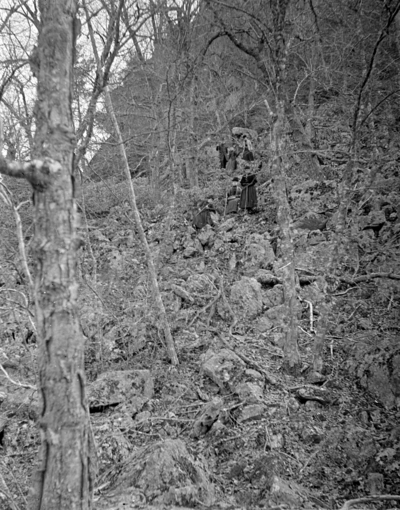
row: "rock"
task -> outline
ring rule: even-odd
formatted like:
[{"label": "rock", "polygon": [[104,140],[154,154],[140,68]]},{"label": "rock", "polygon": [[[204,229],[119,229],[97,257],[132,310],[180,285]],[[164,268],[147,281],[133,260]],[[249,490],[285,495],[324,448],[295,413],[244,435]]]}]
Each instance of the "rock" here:
[{"label": "rock", "polygon": [[146,501],[146,509],[150,504],[157,505],[171,505],[195,507],[199,505],[210,506],[215,502],[215,492],[214,487],[209,478],[208,471],[204,459],[197,458],[188,451],[183,441],[179,439],[169,439],[137,449],[137,451],[115,469],[115,475],[110,475],[110,489],[105,495],[106,499],[120,498],[128,493],[136,494],[138,489],[141,493],[141,502]]},{"label": "rock", "polygon": [[242,277],[241,280],[232,285],[230,295],[230,299],[233,310],[238,317],[241,318],[251,319],[256,317],[261,313],[263,306],[261,286],[254,278]]},{"label": "rock", "polygon": [[184,258],[188,258],[196,256],[202,255],[204,251],[201,243],[197,238],[193,239],[189,238],[184,241],[183,248],[184,248],[183,255]]},{"label": "rock", "polygon": [[148,411],[141,411],[143,412],[139,412],[135,417],[135,421],[138,422],[146,422],[150,419],[151,415],[152,414]]},{"label": "rock", "polygon": [[263,304],[265,308],[269,309],[279,305],[282,305],[284,301],[283,284],[279,284],[268,290],[263,293]]},{"label": "rock", "polygon": [[258,403],[263,400],[263,389],[257,384],[250,382],[245,382],[239,384],[235,389],[235,393],[237,393],[241,400],[249,404],[254,404]]},{"label": "rock", "polygon": [[385,214],[383,210],[372,210],[367,216],[360,218],[360,227],[362,230],[367,229],[371,229],[378,232],[383,226],[386,222]]},{"label": "rock", "polygon": [[275,261],[275,255],[271,244],[265,235],[261,235],[256,233],[248,236],[245,247],[244,257],[243,261],[245,268],[267,268]]},{"label": "rock", "polygon": [[130,414],[135,414],[140,411],[145,403],[153,397],[154,391],[154,382],[149,370],[125,370],[121,371],[111,371],[101,374],[96,381],[88,385],[87,392],[89,405],[90,409],[114,406],[118,404],[125,403],[128,405]]},{"label": "rock", "polygon": [[[24,419],[37,420],[40,414],[42,403],[39,392],[36,390],[17,386],[11,383],[0,373],[0,405],[2,416],[12,416],[15,418]],[[14,376],[10,372],[9,375]]]},{"label": "rock", "polygon": [[268,285],[272,286],[277,284],[281,282],[280,281],[272,272],[265,269],[260,269],[255,273],[254,277],[257,281],[263,285]]},{"label": "rock", "polygon": [[230,218],[225,221],[219,226],[219,231],[227,232],[235,228],[236,224],[236,219],[234,218]]},{"label": "rock", "polygon": [[237,264],[237,260],[236,253],[232,253],[229,259],[228,266],[229,271],[232,272],[236,269]]},{"label": "rock", "polygon": [[320,443],[325,437],[324,431],[319,427],[315,425],[311,424],[305,424],[301,432],[301,437],[305,444],[311,445],[315,445]]},{"label": "rock", "polygon": [[193,246],[189,246],[185,248],[183,252],[183,257],[186,258],[190,258],[195,256],[199,254],[198,250]]},{"label": "rock", "polygon": [[368,474],[367,486],[369,491],[369,494],[372,496],[379,495],[384,493],[384,478],[382,474],[378,473],[372,472]]},{"label": "rock", "polygon": [[321,231],[325,229],[328,221],[328,219],[325,215],[314,212],[310,212],[312,213],[308,213],[298,220],[293,223],[293,229],[301,229],[310,231],[314,231],[319,230]]},{"label": "rock", "polygon": [[276,306],[267,310],[264,312],[264,316],[268,319],[273,323],[274,327],[280,327],[285,328],[287,309],[286,305],[282,304],[277,306]]},{"label": "rock", "polygon": [[272,344],[281,349],[284,349],[284,346],[286,338],[286,332],[274,331],[268,338],[271,342]]},{"label": "rock", "polygon": [[327,240],[326,233],[325,235],[322,233],[318,231],[313,231],[308,237],[308,244],[311,246],[316,245]]},{"label": "rock", "polygon": [[264,376],[259,372],[253,369],[248,369],[245,371],[245,375],[249,378],[255,380],[263,380],[264,378]]},{"label": "rock", "polygon": [[280,433],[276,433],[278,434],[271,434],[270,441],[270,446],[272,450],[276,449],[280,449],[284,447],[285,443],[285,439],[283,435]]},{"label": "rock", "polygon": [[266,409],[264,405],[262,404],[252,404],[244,407],[241,413],[239,420],[242,423],[250,421],[253,421],[262,419],[266,414]]},{"label": "rock", "polygon": [[300,214],[307,214],[309,211],[312,204],[313,209],[322,211],[327,209],[331,209],[337,206],[337,185],[336,181],[332,180],[319,181],[315,180],[309,180],[297,185],[293,186],[290,192],[291,204],[294,210],[299,211]]},{"label": "rock", "polygon": [[225,250],[225,244],[223,240],[221,239],[216,239],[213,246],[213,250],[214,252],[223,253]]},{"label": "rock", "polygon": [[319,403],[323,405],[327,405],[331,402],[331,397],[328,391],[324,388],[307,386],[308,387],[299,388],[296,392],[297,397],[300,402],[304,403],[308,401],[314,401]]},{"label": "rock", "polygon": [[232,392],[236,381],[240,380],[246,367],[244,362],[232,351],[228,349],[222,349],[217,353],[210,349],[201,356],[201,368],[204,374],[205,374],[218,385],[221,390],[229,389]]},{"label": "rock", "polygon": [[[315,245],[307,245],[296,250],[296,267],[310,271],[314,274],[319,273],[323,274],[329,266],[334,245],[333,241],[325,241]],[[336,263],[339,267],[342,266],[354,269],[357,265],[358,257],[358,245],[350,240],[346,240],[341,243],[339,251],[339,256]]]},{"label": "rock", "polygon": [[269,318],[265,317],[260,317],[255,324],[255,328],[258,333],[264,333],[270,330],[274,327],[274,324]]},{"label": "rock", "polygon": [[302,508],[305,501],[307,500],[309,493],[304,487],[294,482],[289,482],[277,476],[274,476],[270,490],[270,503],[274,503],[276,505],[284,505],[290,508]]},{"label": "rock", "polygon": [[215,422],[217,422],[220,416],[220,414],[223,408],[223,400],[219,398],[215,398],[210,402],[206,404],[204,409],[200,415],[195,421],[193,426],[193,430],[191,436],[194,438],[199,438],[206,434],[213,426]]},{"label": "rock", "polygon": [[360,342],[354,345],[352,356],[347,363],[347,367],[351,373],[357,377],[361,385],[366,389],[386,407],[391,408],[396,406],[400,406],[400,347],[396,343],[382,342],[379,346],[364,344]]}]

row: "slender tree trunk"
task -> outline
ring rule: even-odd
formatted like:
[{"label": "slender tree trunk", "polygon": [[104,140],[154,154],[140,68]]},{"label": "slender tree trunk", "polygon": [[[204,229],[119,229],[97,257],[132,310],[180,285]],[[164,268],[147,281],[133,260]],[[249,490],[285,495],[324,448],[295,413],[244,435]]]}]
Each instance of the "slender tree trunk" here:
[{"label": "slender tree trunk", "polygon": [[187,171],[189,180],[189,184],[190,188],[197,187],[199,186],[198,174],[197,167],[198,151],[196,142],[194,138],[195,120],[195,102],[196,82],[194,77],[190,85],[189,108],[189,127],[190,133],[188,137],[188,144],[189,152],[187,158]]},{"label": "slender tree trunk", "polygon": [[112,121],[117,140],[118,145],[123,164],[125,174],[129,186],[130,194],[130,202],[135,222],[139,235],[141,241],[144,248],[155,300],[159,315],[159,319],[164,335],[167,349],[172,365],[178,365],[179,363],[164,306],[158,284],[157,275],[155,266],[149,245],[147,241],[136,202],[135,194],[130,174],[128,162],[121,134],[116,116],[114,111],[110,94],[108,87],[105,87],[105,96],[107,112]]},{"label": "slender tree trunk", "polygon": [[280,230],[281,239],[280,240],[281,263],[278,271],[278,275],[282,280],[284,292],[286,334],[284,348],[284,364],[286,371],[294,375],[299,374],[301,362],[297,344],[298,334],[296,279],[294,257],[294,247],[290,229],[290,206],[287,198],[286,181],[285,154],[286,142],[284,132],[285,114],[283,101],[277,103],[277,117],[273,127],[271,144],[272,156],[272,170],[274,178],[275,195],[278,209],[277,220]]},{"label": "slender tree trunk", "polygon": [[[104,87],[106,109],[111,119],[117,140],[119,150],[123,165],[123,169],[126,177],[130,192],[130,200],[135,222],[145,253],[153,290],[155,301],[160,317],[160,322],[164,335],[167,349],[171,362],[174,366],[179,364],[166,313],[159,289],[155,265],[152,256],[145,234],[136,202],[136,199],[130,173],[129,166],[122,136],[114,110],[108,86]],[[90,37],[91,37],[92,46],[96,61],[98,74],[101,78],[102,74],[101,61],[98,54],[94,37],[94,33],[85,2],[84,6],[86,13]]]}]

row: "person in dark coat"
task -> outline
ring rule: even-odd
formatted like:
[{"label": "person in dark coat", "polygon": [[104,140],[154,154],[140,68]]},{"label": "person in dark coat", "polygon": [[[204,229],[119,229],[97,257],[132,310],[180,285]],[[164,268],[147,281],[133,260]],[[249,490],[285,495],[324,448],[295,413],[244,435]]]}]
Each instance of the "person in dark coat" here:
[{"label": "person in dark coat", "polygon": [[222,144],[217,145],[216,149],[219,153],[220,164],[220,168],[221,168],[225,169],[228,160],[227,155],[228,157],[227,151],[227,147],[224,143],[220,143]]},{"label": "person in dark coat", "polygon": [[248,169],[241,179],[240,184],[242,188],[240,200],[240,208],[249,212],[254,212],[257,206],[257,192],[255,186],[257,182],[256,175],[250,173],[250,169]]},{"label": "person in dark coat", "polygon": [[194,214],[193,219],[193,224],[197,229],[201,229],[208,224],[212,226],[215,224],[212,219],[211,214],[216,212],[215,208],[211,202],[211,201],[201,203],[198,211]]},{"label": "person in dark coat", "polygon": [[234,147],[230,147],[229,149],[228,147],[226,170],[231,173],[233,173],[237,168],[237,155],[235,150]]},{"label": "person in dark coat", "polygon": [[240,191],[239,180],[236,176],[232,181],[231,186],[227,193],[225,214],[237,213],[239,205],[240,195]]},{"label": "person in dark coat", "polygon": [[248,162],[254,161],[254,155],[252,150],[251,149],[251,145],[245,137],[244,145],[244,149],[243,152],[242,157],[244,161],[250,161]]}]

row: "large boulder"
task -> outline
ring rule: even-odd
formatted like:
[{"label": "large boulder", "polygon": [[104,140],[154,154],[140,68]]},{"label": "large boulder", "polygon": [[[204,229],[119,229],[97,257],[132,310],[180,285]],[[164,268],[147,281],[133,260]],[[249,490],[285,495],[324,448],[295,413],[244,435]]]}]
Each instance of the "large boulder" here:
[{"label": "large boulder", "polygon": [[261,284],[256,279],[248,277],[242,277],[242,279],[232,285],[230,293],[230,301],[234,312],[238,318],[252,319],[258,316],[262,312],[263,306],[263,299],[261,289]]},{"label": "large boulder", "polygon": [[284,293],[282,284],[279,284],[270,289],[269,289],[263,293],[263,302],[265,309],[269,309],[279,305],[282,305],[284,301]]},{"label": "large boulder", "polygon": [[[347,361],[347,366],[350,372],[357,377],[361,385],[365,388],[387,408],[400,407],[400,347],[396,343],[382,342],[377,346],[374,340],[374,344],[365,343],[361,340],[354,345],[351,358]],[[365,333],[362,334],[367,337]]]},{"label": "large boulder", "polygon": [[98,505],[98,509],[119,508],[132,508],[142,506],[144,501],[146,509],[153,505],[159,508],[169,505],[192,507],[202,506],[209,507],[215,502],[215,492],[214,487],[210,480],[207,467],[204,460],[197,457],[188,450],[184,442],[179,439],[167,439],[138,449],[126,460],[115,468],[107,481],[110,487],[107,493],[102,498],[102,503]]},{"label": "large boulder", "polygon": [[276,258],[271,244],[268,238],[268,234],[263,235],[255,233],[248,236],[246,242],[243,262],[246,269],[252,269],[267,268],[271,266]]},{"label": "large boulder", "polygon": [[101,374],[98,379],[89,385],[87,390],[89,406],[92,410],[99,408],[110,407],[123,403],[129,407],[131,413],[135,414],[140,411],[145,403],[153,397],[154,391],[154,381],[149,370],[124,370],[118,371],[114,370]]},{"label": "large boulder", "polygon": [[236,383],[241,380],[246,367],[245,363],[232,351],[228,349],[222,349],[218,352],[214,352],[211,348],[201,356],[201,370],[206,375],[222,390],[234,391]]}]

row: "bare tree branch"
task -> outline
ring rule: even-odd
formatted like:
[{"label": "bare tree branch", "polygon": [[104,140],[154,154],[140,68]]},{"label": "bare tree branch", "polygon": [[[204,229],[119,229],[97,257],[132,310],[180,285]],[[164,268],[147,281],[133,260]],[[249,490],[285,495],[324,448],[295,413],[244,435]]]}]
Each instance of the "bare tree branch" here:
[{"label": "bare tree branch", "polygon": [[11,177],[25,179],[30,183],[35,190],[41,191],[47,187],[51,182],[53,176],[61,170],[61,164],[58,162],[49,158],[45,158],[44,160],[32,160],[28,162],[14,161],[10,161],[1,156],[0,157],[0,173]]}]

